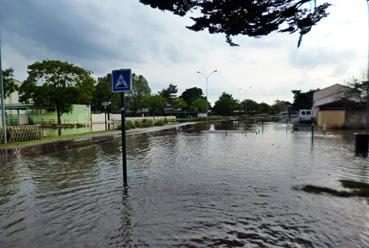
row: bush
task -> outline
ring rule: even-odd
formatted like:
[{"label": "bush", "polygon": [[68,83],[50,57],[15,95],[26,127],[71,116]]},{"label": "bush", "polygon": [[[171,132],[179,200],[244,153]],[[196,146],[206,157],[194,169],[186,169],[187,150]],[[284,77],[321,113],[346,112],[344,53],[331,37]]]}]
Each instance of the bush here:
[{"label": "bush", "polygon": [[164,126],[166,123],[164,119],[159,119],[161,120],[156,120],[154,125],[157,126]]},{"label": "bush", "polygon": [[126,121],[126,127],[127,129],[131,129],[136,127],[135,122],[131,120],[127,120],[129,121]]},{"label": "bush", "polygon": [[135,123],[135,127],[142,128],[143,126],[143,122],[141,121],[136,120],[134,123]]},{"label": "bush", "polygon": [[145,127],[150,127],[154,126],[154,121],[153,120],[145,119],[144,119],[142,123],[142,126]]}]

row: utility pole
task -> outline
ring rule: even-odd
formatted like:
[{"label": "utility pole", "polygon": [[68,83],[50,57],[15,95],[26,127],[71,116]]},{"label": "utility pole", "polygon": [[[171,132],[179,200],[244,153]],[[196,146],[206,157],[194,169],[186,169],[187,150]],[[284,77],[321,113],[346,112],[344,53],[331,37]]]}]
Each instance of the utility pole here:
[{"label": "utility pole", "polygon": [[3,78],[2,67],[2,55],[1,50],[2,46],[1,42],[2,38],[1,33],[1,22],[0,25],[0,83],[1,97],[0,95],[1,102],[2,120],[3,133],[4,137],[4,143],[7,144],[7,131],[6,122],[5,105],[5,95]]}]

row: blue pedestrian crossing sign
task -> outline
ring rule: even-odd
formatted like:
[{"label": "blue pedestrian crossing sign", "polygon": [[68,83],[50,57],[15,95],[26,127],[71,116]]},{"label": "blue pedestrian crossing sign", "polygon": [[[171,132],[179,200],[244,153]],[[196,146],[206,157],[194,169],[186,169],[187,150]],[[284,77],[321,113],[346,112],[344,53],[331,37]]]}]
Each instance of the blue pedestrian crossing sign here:
[{"label": "blue pedestrian crossing sign", "polygon": [[112,73],[112,92],[118,93],[121,92],[128,92],[131,90],[132,86],[132,82],[131,69],[121,69],[119,70],[113,70]]}]

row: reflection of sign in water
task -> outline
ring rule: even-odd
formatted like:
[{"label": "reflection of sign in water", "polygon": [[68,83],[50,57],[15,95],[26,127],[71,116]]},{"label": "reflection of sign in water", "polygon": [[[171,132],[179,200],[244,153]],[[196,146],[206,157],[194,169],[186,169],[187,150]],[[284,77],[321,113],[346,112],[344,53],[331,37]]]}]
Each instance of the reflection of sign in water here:
[{"label": "reflection of sign in water", "polygon": [[112,91],[115,92],[128,92],[130,91],[132,87],[131,70],[129,69],[120,69],[122,70],[118,70],[112,71]]}]

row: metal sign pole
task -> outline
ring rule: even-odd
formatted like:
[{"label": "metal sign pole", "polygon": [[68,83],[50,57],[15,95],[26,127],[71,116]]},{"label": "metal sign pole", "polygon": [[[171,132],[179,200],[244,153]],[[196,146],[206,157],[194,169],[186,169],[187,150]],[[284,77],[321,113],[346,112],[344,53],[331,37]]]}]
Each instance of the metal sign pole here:
[{"label": "metal sign pole", "polygon": [[131,69],[121,69],[119,70],[113,70],[112,73],[112,92],[115,93],[120,93],[121,105],[121,122],[122,154],[123,176],[123,183],[125,188],[128,184],[127,181],[127,170],[126,147],[126,139],[125,116],[125,100],[124,96],[125,92],[129,92],[132,88],[132,76]]},{"label": "metal sign pole", "polygon": [[121,102],[121,128],[122,146],[122,154],[123,172],[123,178],[124,186],[127,186],[127,170],[126,151],[126,138],[125,119],[125,103],[124,92],[122,92],[121,94],[120,92]]}]

